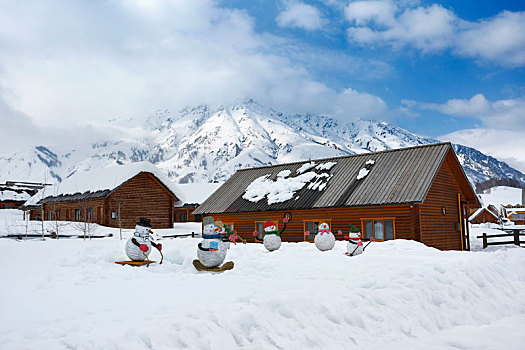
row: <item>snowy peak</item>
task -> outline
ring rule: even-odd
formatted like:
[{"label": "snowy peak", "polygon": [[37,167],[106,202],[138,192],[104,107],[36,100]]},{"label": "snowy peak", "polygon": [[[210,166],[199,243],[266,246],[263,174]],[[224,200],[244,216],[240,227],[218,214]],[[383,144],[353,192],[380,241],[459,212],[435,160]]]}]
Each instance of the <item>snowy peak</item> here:
[{"label": "snowy peak", "polygon": [[[213,108],[203,105],[185,108],[176,113],[166,110],[157,110],[142,123],[143,135],[115,142],[106,141],[93,144],[91,148],[72,151],[59,155],[43,145],[30,150],[0,157],[1,180],[44,181],[45,178],[59,181],[79,171],[84,171],[114,165],[148,161],[160,167],[173,181],[180,183],[226,181],[237,169],[379,151],[435,143],[440,141],[423,137],[389,123],[372,120],[360,120],[352,122],[342,122],[325,115],[283,113],[261,105],[251,99],[245,99],[231,104]],[[459,159],[472,182],[479,182],[494,177],[514,177],[525,184],[525,175],[503,163],[476,150],[459,145],[454,145]],[[111,125],[122,129],[140,126],[136,121],[121,119],[111,120]]]}]

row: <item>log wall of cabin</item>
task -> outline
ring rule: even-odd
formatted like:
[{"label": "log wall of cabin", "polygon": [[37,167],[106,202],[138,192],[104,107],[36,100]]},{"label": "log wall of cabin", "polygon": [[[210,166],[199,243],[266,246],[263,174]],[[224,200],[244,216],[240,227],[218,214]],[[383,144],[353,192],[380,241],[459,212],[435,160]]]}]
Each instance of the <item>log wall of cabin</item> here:
[{"label": "log wall of cabin", "polygon": [[[461,237],[461,232],[458,225],[460,221],[459,216],[459,212],[458,193],[464,196],[449,163],[452,159],[447,156],[432,185],[424,201],[420,206],[421,236],[421,242],[429,246],[444,250],[462,250]],[[445,208],[445,215],[441,212]]]},{"label": "log wall of cabin", "polygon": [[[174,222],[201,222],[202,220],[202,215],[198,217],[197,216],[192,214],[192,212],[197,208],[174,208]],[[182,215],[186,215],[186,220],[183,220],[183,219]]]},{"label": "log wall of cabin", "polygon": [[[105,198],[101,198],[97,199],[93,199],[80,201],[74,201],[51,203],[44,204],[44,220],[49,220],[49,213],[51,213],[51,220],[64,221],[77,221],[75,217],[75,210],[80,210],[80,221],[82,221],[104,224],[105,220],[104,216],[100,216],[97,208],[103,208],[105,204]],[[31,210],[31,219],[34,220],[35,214],[41,215],[41,210]],[[89,207],[92,211],[91,221],[87,218]]]},{"label": "log wall of cabin", "polygon": [[25,201],[16,201],[6,200],[4,201],[0,201],[0,209],[17,209],[23,205]]},{"label": "log wall of cabin", "polygon": [[140,217],[150,218],[152,224],[152,228],[173,228],[173,207],[175,199],[172,194],[149,173],[143,173],[137,175],[123,184],[110,195],[107,199],[105,208],[107,221],[106,225],[112,227],[119,227],[119,222],[118,218],[111,218],[111,212],[118,212],[120,202],[120,209],[122,224],[122,228],[134,228]]},{"label": "log wall of cabin", "polygon": [[[348,234],[350,227],[349,223],[353,224],[363,232],[362,223],[362,219],[394,219],[395,238],[412,239],[417,239],[419,234],[418,228],[414,226],[417,222],[412,216],[412,208],[408,205],[400,205],[396,206],[375,206],[298,210],[255,212],[210,214],[215,221],[220,220],[227,224],[233,224],[234,228],[241,237],[249,242],[254,242],[253,231],[256,230],[256,222],[264,222],[268,219],[278,223],[278,229],[281,230],[283,225],[282,219],[286,213],[290,213],[292,217],[288,223],[286,230],[281,237],[283,241],[297,242],[304,241],[305,221],[320,221],[327,220],[331,223],[330,227],[337,239],[343,239],[343,236]],[[344,235],[337,235],[337,230],[342,230]]]}]

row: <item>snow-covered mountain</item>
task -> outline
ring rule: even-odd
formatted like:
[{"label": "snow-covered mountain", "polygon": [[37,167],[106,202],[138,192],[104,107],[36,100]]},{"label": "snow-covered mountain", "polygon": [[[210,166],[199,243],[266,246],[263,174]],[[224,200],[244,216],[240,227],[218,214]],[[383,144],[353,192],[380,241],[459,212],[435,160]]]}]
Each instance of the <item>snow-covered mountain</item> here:
[{"label": "snow-covered mountain", "polygon": [[[392,149],[434,143],[440,141],[419,136],[392,124],[370,120],[343,123],[327,116],[311,115],[292,115],[284,114],[262,106],[251,100],[241,102],[211,110],[206,106],[189,107],[176,114],[165,111],[158,111],[148,119],[141,128],[146,131],[140,136],[117,142],[101,142],[94,144],[90,148],[59,153],[42,146],[26,151],[0,157],[0,180],[59,181],[79,170],[88,170],[110,165],[148,160],[164,170],[171,179],[179,183],[197,182],[224,181],[237,170],[242,168]],[[525,183],[525,175],[503,163],[474,149],[459,145],[453,145],[472,183],[479,182],[492,177],[514,177]],[[130,125],[130,121],[111,120],[111,124],[123,128]]]}]

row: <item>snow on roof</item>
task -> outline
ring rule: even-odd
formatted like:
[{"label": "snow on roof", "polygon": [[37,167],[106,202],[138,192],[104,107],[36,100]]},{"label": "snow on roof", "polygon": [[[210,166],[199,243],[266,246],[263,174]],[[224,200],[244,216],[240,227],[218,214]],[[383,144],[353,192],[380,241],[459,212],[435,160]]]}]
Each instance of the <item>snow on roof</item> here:
[{"label": "snow on roof", "polygon": [[365,168],[361,168],[356,178],[358,180],[360,180],[367,176],[369,173],[371,171]]},{"label": "snow on roof", "polygon": [[24,201],[28,200],[31,196],[26,192],[19,192],[11,190],[0,190],[0,201],[7,201],[11,200],[12,201]]},{"label": "snow on roof", "polygon": [[[293,198],[295,193],[308,184],[308,189],[322,191],[326,188],[327,183],[331,179],[333,175],[326,172],[317,173],[312,171],[302,173],[304,169],[312,169],[316,164],[312,162],[303,165],[297,171],[298,175],[294,177],[289,177],[291,170],[283,170],[278,173],[275,180],[269,180],[270,174],[263,175],[257,178],[248,185],[242,198],[252,202],[257,202],[266,197],[269,205],[276,203],[284,202]],[[318,165],[315,169],[324,170],[329,170],[337,163],[329,162]]]},{"label": "snow on roof", "polygon": [[224,183],[189,183],[185,184],[178,184],[177,186],[180,192],[175,194],[179,197],[179,193],[185,199],[180,201],[175,204],[176,207],[182,206],[184,204],[189,203],[193,204],[195,203],[200,204],[204,202],[208,197],[220,187]]},{"label": "snow on roof", "polygon": [[479,215],[485,210],[496,217],[499,217],[494,212],[487,207],[481,207],[483,208],[479,208],[467,219],[470,221],[474,219]]},{"label": "snow on roof", "polygon": [[300,168],[295,171],[299,174],[302,174],[307,171],[316,166],[316,163],[312,161],[311,162],[303,164]]},{"label": "snow on roof", "polygon": [[27,201],[24,205],[34,205],[41,199],[50,196],[70,195],[78,193],[94,192],[114,189],[133,177],[142,172],[148,172],[152,174],[159,180],[182,201],[185,201],[178,186],[173,183],[162,171],[151,163],[147,162],[137,162],[127,164],[101,168],[76,173],[57,184],[41,190]]}]

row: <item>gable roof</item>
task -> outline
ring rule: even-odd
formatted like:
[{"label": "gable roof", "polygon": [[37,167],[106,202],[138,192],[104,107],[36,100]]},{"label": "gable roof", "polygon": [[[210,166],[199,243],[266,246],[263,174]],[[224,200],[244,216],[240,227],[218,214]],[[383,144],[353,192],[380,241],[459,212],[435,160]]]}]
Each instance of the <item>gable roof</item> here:
[{"label": "gable roof", "polygon": [[[472,187],[456,157],[451,144],[447,142],[414,147],[311,161],[307,161],[263,167],[239,170],[222,186],[192,213],[197,214],[283,210],[357,206],[415,204],[423,202],[437,174],[449,153],[454,155],[456,174],[463,178],[458,181],[462,187],[468,194],[468,199],[479,206],[479,202]],[[272,184],[278,187],[287,188],[288,192],[284,194],[265,194],[263,185],[268,185],[266,190],[273,191]],[[306,178],[298,179],[302,169],[313,174]],[[253,198],[244,194],[249,186],[253,193]],[[324,179],[324,186],[315,186],[319,179]],[[306,181],[302,188],[297,182]],[[287,184],[283,179],[294,180]],[[322,164],[335,163],[330,167]]]},{"label": "gable roof", "polygon": [[479,208],[467,219],[470,221],[474,220],[477,216],[478,217],[481,213],[486,212],[488,213],[496,219],[499,219],[499,216],[495,213],[493,211],[490,207],[481,207],[483,208]]},{"label": "gable roof", "polygon": [[61,182],[45,189],[41,190],[27,201],[23,206],[29,208],[33,206],[48,203],[68,201],[74,201],[100,198],[104,198],[108,196],[129,180],[141,173],[149,173],[170,193],[176,198],[181,200],[180,196],[175,194],[180,192],[175,184],[156,167],[152,164],[148,162],[136,162],[128,164],[108,167],[75,173]]}]

